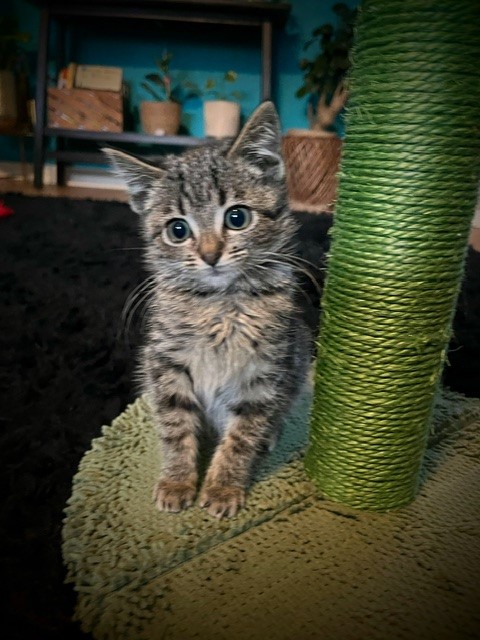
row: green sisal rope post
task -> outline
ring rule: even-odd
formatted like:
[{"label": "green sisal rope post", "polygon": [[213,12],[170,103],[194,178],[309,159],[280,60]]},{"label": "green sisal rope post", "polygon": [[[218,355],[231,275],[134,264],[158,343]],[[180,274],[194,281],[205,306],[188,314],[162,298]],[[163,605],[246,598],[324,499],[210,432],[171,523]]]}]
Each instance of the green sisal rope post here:
[{"label": "green sisal rope post", "polygon": [[325,496],[361,509],[388,510],[409,503],[416,493],[420,468],[451,329],[453,314],[462,276],[467,238],[474,208],[479,170],[480,82],[480,2],[476,0],[365,0],[361,8],[350,81],[350,98],[331,253],[323,301],[309,451],[306,458],[306,470]]}]

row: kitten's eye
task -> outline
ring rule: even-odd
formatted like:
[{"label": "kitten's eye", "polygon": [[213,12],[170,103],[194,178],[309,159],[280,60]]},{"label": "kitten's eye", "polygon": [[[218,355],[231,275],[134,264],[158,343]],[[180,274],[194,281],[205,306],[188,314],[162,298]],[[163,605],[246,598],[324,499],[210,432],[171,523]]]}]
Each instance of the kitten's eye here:
[{"label": "kitten's eye", "polygon": [[186,221],[181,219],[177,219],[170,222],[167,226],[167,233],[168,237],[172,242],[177,243],[182,243],[190,237],[191,233],[190,227]]},{"label": "kitten's eye", "polygon": [[244,206],[232,206],[226,211],[225,216],[224,222],[226,227],[233,230],[240,230],[246,228],[250,224],[252,219],[252,215],[250,209]]}]

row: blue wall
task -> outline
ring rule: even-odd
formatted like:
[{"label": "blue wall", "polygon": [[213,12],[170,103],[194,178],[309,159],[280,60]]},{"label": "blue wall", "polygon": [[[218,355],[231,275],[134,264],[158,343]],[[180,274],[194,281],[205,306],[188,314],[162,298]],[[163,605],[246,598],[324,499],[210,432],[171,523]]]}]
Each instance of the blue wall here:
[{"label": "blue wall", "polygon": [[[139,85],[145,74],[154,70],[154,61],[166,48],[173,53],[172,71],[201,83],[208,77],[220,77],[228,69],[235,69],[239,75],[235,88],[244,94],[242,101],[242,115],[247,116],[260,101],[260,60],[258,31],[236,31],[222,26],[205,34],[199,26],[183,28],[173,35],[173,25],[145,30],[136,23],[108,31],[103,24],[99,30],[78,26],[78,35],[71,38],[69,54],[77,63],[121,66],[124,70],[124,78],[129,83],[133,110],[138,129],[138,102],[150,98]],[[306,101],[295,98],[295,92],[303,80],[297,63],[303,55],[303,45],[315,27],[334,18],[330,8],[336,0],[291,0],[292,10],[284,29],[276,31],[274,50],[274,93],[284,130],[294,127],[307,127]],[[20,20],[22,29],[32,33],[32,39],[28,46],[32,78],[32,91],[35,83],[35,55],[38,43],[39,11],[25,0],[7,0],[6,11],[12,8]],[[200,99],[192,98],[185,102],[183,121],[192,135],[203,135],[202,106]],[[0,160],[18,159],[18,141],[0,135]],[[356,0],[347,0],[347,5],[356,6]]]}]

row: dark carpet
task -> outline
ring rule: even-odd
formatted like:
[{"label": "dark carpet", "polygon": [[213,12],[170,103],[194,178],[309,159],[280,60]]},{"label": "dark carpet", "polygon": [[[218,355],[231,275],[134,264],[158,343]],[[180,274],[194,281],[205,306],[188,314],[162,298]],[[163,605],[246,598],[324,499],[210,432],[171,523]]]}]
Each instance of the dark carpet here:
[{"label": "dark carpet", "polygon": [[[16,211],[12,217],[0,219],[0,284],[1,296],[0,331],[2,400],[0,409],[1,433],[1,481],[4,493],[1,525],[2,607],[1,637],[11,640],[86,638],[70,620],[75,597],[70,587],[63,585],[64,573],[60,553],[62,512],[70,491],[71,481],[80,459],[103,424],[109,424],[136,395],[134,376],[136,349],[141,339],[141,308],[137,309],[127,330],[121,314],[130,292],[144,279],[136,217],[124,204],[7,195],[3,200]],[[469,250],[464,283],[459,300],[445,381],[449,386],[468,395],[480,395],[480,254]],[[323,267],[330,217],[299,214],[303,257]],[[316,323],[318,298],[313,285],[303,278],[305,309],[311,323]],[[315,274],[321,282],[323,270]]]}]

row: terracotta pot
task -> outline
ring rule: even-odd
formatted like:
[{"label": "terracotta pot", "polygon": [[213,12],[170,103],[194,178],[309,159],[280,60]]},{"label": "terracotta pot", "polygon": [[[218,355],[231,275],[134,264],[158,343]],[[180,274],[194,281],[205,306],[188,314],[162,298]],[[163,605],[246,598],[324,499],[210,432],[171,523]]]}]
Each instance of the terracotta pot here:
[{"label": "terracotta pot", "polygon": [[293,210],[302,210],[316,213],[333,211],[337,190],[337,178],[341,153],[342,141],[334,133],[299,129],[292,129],[287,131],[283,139],[282,146],[286,169],[286,173],[290,205]]},{"label": "terracotta pot", "polygon": [[235,102],[223,100],[215,100],[204,102],[204,125],[205,135],[216,138],[233,137],[238,134],[240,121],[240,105]]},{"label": "terracotta pot", "polygon": [[16,85],[15,77],[12,71],[2,69],[0,72],[0,129],[7,130],[14,127],[18,118],[17,108]]},{"label": "terracotta pot", "polygon": [[142,127],[145,133],[153,135],[176,135],[180,126],[181,112],[181,107],[178,103],[171,101],[143,101],[140,105],[140,115]]}]

